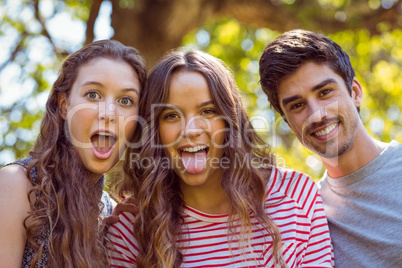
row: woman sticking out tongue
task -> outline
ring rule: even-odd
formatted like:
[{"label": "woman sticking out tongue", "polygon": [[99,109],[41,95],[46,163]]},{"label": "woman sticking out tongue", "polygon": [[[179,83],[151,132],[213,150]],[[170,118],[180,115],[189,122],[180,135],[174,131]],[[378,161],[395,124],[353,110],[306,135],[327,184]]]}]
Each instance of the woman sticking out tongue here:
[{"label": "woman sticking out tongue", "polygon": [[205,148],[195,147],[189,147],[181,149],[182,153],[180,155],[181,160],[184,167],[187,172],[191,174],[197,174],[201,172],[205,169],[207,158],[207,152]]},{"label": "woman sticking out tongue", "polygon": [[242,104],[240,96],[231,74],[218,59],[199,51],[173,52],[164,57],[152,70],[140,102],[140,114],[147,123],[143,130],[142,147],[129,177],[120,190],[132,192],[137,202],[138,214],[124,213],[117,224],[109,229],[109,238],[112,243],[109,254],[113,267],[331,267],[332,248],[321,200],[314,182],[304,174],[276,167],[268,145],[264,143],[253,128]]}]

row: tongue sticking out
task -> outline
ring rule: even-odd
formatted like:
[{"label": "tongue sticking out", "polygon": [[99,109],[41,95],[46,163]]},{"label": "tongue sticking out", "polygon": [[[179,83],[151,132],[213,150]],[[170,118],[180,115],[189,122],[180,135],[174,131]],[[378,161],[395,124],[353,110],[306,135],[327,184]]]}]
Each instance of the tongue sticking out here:
[{"label": "tongue sticking out", "polygon": [[115,143],[115,138],[111,136],[99,135],[94,135],[91,139],[91,141],[93,145],[93,151],[96,157],[100,159],[106,159],[109,157],[113,150],[112,150]]},{"label": "tongue sticking out", "polygon": [[182,162],[184,167],[188,173],[193,174],[197,174],[203,171],[204,168],[206,164],[207,158],[207,154],[205,150],[200,150],[202,151],[194,152],[182,152],[181,157]]}]

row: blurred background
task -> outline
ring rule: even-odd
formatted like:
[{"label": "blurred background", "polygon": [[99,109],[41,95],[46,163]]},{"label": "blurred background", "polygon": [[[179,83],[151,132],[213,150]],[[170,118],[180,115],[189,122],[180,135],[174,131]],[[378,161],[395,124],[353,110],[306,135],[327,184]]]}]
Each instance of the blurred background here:
[{"label": "blurred background", "polygon": [[284,31],[300,28],[323,33],[339,44],[350,56],[358,78],[364,89],[364,98],[360,116],[373,137],[388,142],[394,139],[402,143],[402,118],[401,113],[402,97],[402,0],[198,0],[83,0],[79,1],[41,0],[0,0],[0,166],[27,155],[38,135],[40,123],[49,91],[58,74],[60,64],[65,57],[90,42],[101,39],[114,39],[139,49],[146,59],[149,69],[167,51],[182,46],[203,50],[223,60],[232,70],[254,125],[269,144],[276,155],[278,165],[285,166],[308,173],[315,179],[319,179],[325,170],[320,159],[301,145],[290,131],[287,125],[272,109],[259,83],[258,60],[266,45]]}]

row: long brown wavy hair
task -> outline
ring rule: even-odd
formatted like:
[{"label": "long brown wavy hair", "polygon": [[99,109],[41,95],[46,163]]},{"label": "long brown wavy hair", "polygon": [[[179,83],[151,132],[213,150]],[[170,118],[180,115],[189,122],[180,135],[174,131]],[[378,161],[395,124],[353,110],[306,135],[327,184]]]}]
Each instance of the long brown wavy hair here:
[{"label": "long brown wavy hair", "polygon": [[257,135],[250,122],[231,73],[223,62],[206,53],[198,51],[173,51],[165,56],[151,71],[140,101],[140,114],[147,124],[142,130],[142,147],[138,155],[133,148],[128,151],[130,160],[126,162],[126,170],[131,170],[132,180],[126,182],[126,187],[121,188],[120,195],[128,191],[135,196],[138,206],[138,213],[134,221],[134,233],[139,245],[139,254],[137,258],[137,267],[180,267],[183,260],[183,256],[176,241],[184,222],[181,213],[185,205],[179,185],[180,177],[172,170],[171,165],[160,165],[162,159],[166,159],[159,134],[159,117],[163,109],[162,105],[156,108],[154,104],[165,104],[168,100],[170,83],[174,73],[182,71],[198,72],[205,77],[214,103],[219,113],[226,121],[230,128],[225,134],[223,157],[228,158],[231,164],[240,160],[245,161],[244,166],[232,165],[228,168],[224,169],[221,184],[224,191],[229,196],[232,208],[228,221],[228,237],[230,242],[233,237],[235,217],[240,219],[243,237],[239,240],[247,242],[253,228],[250,217],[250,210],[255,216],[261,225],[273,239],[273,258],[281,264],[281,256],[280,249],[281,241],[279,229],[265,212],[264,207],[266,195],[266,184],[272,169],[263,166],[257,167],[255,161],[265,162],[268,166],[274,163],[274,158],[271,154],[269,146]]},{"label": "long brown wavy hair", "polygon": [[[68,129],[62,117],[62,110],[57,102],[62,95],[68,98],[81,66],[96,58],[104,58],[128,63],[136,72],[142,88],[144,88],[146,79],[146,67],[143,59],[136,49],[111,40],[102,40],[89,44],[67,57],[63,63],[58,77],[53,86],[46,106],[46,110],[37,140],[30,154],[32,159],[27,170],[27,174],[33,186],[32,191],[36,197],[30,199],[31,211],[25,222],[27,240],[35,249],[35,255],[31,267],[35,266],[48,246],[48,267],[97,268],[107,266],[106,250],[103,244],[103,234],[100,228],[100,214],[103,206],[100,201],[101,195],[101,187],[99,183],[89,179],[93,174],[86,170],[79,156],[69,139]],[[48,242],[40,236],[43,230],[50,230]],[[33,167],[37,168],[38,175],[33,179],[30,173]]]}]

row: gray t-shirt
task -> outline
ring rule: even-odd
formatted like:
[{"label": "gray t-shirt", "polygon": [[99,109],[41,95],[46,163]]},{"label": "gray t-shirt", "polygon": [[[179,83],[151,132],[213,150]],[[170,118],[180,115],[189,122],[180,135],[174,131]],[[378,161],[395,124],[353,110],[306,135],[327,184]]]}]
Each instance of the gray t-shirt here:
[{"label": "gray t-shirt", "polygon": [[388,268],[402,267],[402,145],[396,141],[392,141],[381,154],[364,167],[346,176],[338,178],[330,178],[326,172],[319,183],[320,191],[328,221],[334,248],[335,260],[335,267],[340,268]]}]

